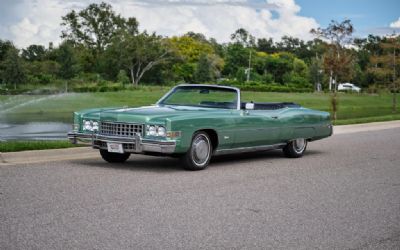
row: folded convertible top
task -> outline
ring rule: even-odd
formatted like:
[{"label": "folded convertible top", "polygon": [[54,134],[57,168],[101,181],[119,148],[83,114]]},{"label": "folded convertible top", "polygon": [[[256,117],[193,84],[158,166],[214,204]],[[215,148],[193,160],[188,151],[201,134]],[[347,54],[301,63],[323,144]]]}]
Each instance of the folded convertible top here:
[{"label": "folded convertible top", "polygon": [[[300,105],[295,103],[289,102],[278,102],[274,103],[254,103],[254,110],[273,110],[285,108],[299,108],[302,106]],[[241,109],[244,109],[245,107],[246,102],[242,102],[241,105]]]}]

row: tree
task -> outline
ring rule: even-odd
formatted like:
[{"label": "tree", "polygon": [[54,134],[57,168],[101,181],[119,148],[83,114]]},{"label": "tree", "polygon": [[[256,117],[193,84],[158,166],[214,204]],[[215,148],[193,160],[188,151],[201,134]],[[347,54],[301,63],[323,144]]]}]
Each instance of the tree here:
[{"label": "tree", "polygon": [[201,55],[206,54],[215,54],[214,50],[211,44],[207,41],[203,39],[199,39],[193,36],[184,35],[179,37],[173,37],[169,39],[171,45],[180,57],[185,61],[191,63],[196,63],[199,59]]},{"label": "tree", "polygon": [[223,58],[225,54],[224,47],[224,45],[217,42],[218,41],[214,38],[210,38],[209,40],[209,44],[212,46],[215,53],[217,55],[221,58]]},{"label": "tree", "polygon": [[247,68],[249,63],[249,58],[250,50],[249,48],[245,48],[242,44],[238,43],[231,43],[227,45],[225,55],[225,66],[223,71],[225,75],[229,76],[231,77],[236,75],[237,71],[241,68]]},{"label": "tree", "polygon": [[174,52],[176,59],[175,63],[172,67],[176,80],[183,80],[189,82],[196,81],[195,77],[196,69],[198,63],[202,55],[208,55],[208,60],[211,60],[211,63],[217,63],[216,68],[217,69],[223,68],[219,64],[221,60],[219,56],[216,53],[215,49],[218,49],[210,42],[205,39],[205,37],[200,34],[190,32],[182,36],[178,37],[173,37],[169,39],[169,43]]},{"label": "tree", "polygon": [[381,37],[372,35],[369,35],[367,39],[364,47],[371,55],[376,56],[382,53],[383,52],[381,47],[380,44],[380,43],[382,39]]},{"label": "tree", "polygon": [[266,39],[268,38],[259,38],[257,41],[257,50],[263,52],[269,53],[273,53],[277,52],[277,49],[272,38]]},{"label": "tree", "polygon": [[251,35],[248,31],[242,28],[241,28],[237,30],[232,34],[231,35],[231,40],[235,43],[240,44],[245,47],[255,47],[255,37]]},{"label": "tree", "polygon": [[120,70],[117,76],[117,81],[123,85],[129,84],[130,79],[129,78],[126,73],[125,70]]},{"label": "tree", "polygon": [[108,55],[114,58],[114,62],[128,69],[131,79],[133,85],[137,87],[144,74],[156,66],[167,61],[172,52],[166,44],[167,40],[159,36],[154,33],[150,35],[145,32],[135,35],[123,31],[119,36],[115,37],[108,51]]},{"label": "tree", "polygon": [[323,76],[324,78],[323,71],[323,63],[321,58],[319,57],[314,57],[316,58],[312,58],[311,63],[309,69],[310,78],[311,80],[314,84],[314,90],[318,91],[319,90],[319,84],[322,84]]},{"label": "tree", "polygon": [[18,88],[17,87],[17,84],[19,84],[23,83],[26,78],[23,63],[20,57],[19,56],[19,50],[14,47],[10,47],[5,54],[4,59],[2,62],[2,77],[4,82],[10,84],[14,84],[14,89]]},{"label": "tree", "polygon": [[5,66],[3,62],[5,58],[8,51],[9,50],[13,48],[15,48],[11,41],[5,40],[4,41],[0,39],[0,83],[1,83],[5,82],[4,77],[5,77],[4,72],[4,66]]},{"label": "tree", "polygon": [[35,84],[47,84],[53,81],[58,74],[59,70],[59,65],[56,61],[50,60],[44,60],[42,61],[35,61],[27,63],[24,64],[25,74],[26,74],[27,82]]},{"label": "tree", "polygon": [[327,43],[324,41],[318,38],[316,38],[311,41],[308,41],[307,45],[309,49],[312,56],[316,56],[318,57],[325,53],[326,51]]},{"label": "tree", "polygon": [[333,79],[335,82],[334,90],[335,92],[337,87],[336,84],[338,82],[349,81],[352,79],[354,72],[354,62],[355,62],[353,54],[351,51],[339,48],[333,45],[327,45],[328,47],[327,51],[323,54],[323,60],[325,72],[330,72],[330,81],[332,87]]},{"label": "tree", "polygon": [[303,47],[305,47],[305,45],[304,41],[294,37],[284,35],[281,39],[281,41],[276,43],[276,46],[279,51],[289,52],[295,54],[296,54],[297,50]]},{"label": "tree", "polygon": [[120,29],[132,35],[136,34],[138,31],[138,22],[134,17],[126,19],[117,14],[112,10],[112,6],[103,2],[100,4],[91,4],[86,8],[78,12],[73,10],[66,15],[62,17],[63,22],[60,24],[66,28],[62,33],[61,38],[72,41],[75,43],[80,43],[90,48],[94,48],[98,52],[102,52],[110,43],[112,39]]},{"label": "tree", "polygon": [[283,85],[285,82],[284,76],[290,73],[293,69],[294,56],[290,53],[284,53],[279,53],[266,56],[265,65],[266,72],[272,75],[274,79],[274,82],[278,83]]},{"label": "tree", "polygon": [[206,54],[202,54],[199,59],[194,76],[195,82],[200,83],[205,83],[209,82],[213,80],[211,65],[211,63]]},{"label": "tree", "polygon": [[6,54],[9,49],[15,48],[11,41],[5,40],[4,41],[0,39],[0,61],[3,61],[5,58]]},{"label": "tree", "polygon": [[57,60],[60,65],[59,74],[60,77],[64,79],[70,79],[76,75],[77,69],[77,62],[76,58],[74,54],[73,47],[68,41],[65,41],[59,46],[58,51],[58,55]]},{"label": "tree", "polygon": [[392,111],[395,112],[397,111],[397,100],[398,84],[398,80],[400,60],[399,54],[400,50],[400,36],[393,36],[385,39],[380,42],[380,46],[382,50],[382,55],[372,57],[371,60],[372,65],[369,69],[369,71],[376,75],[378,79],[387,83],[388,87],[393,94],[392,103]]},{"label": "tree", "polygon": [[90,73],[98,72],[105,73],[105,69],[100,67],[98,67],[106,58],[104,58],[104,52],[99,55],[95,55],[90,49],[85,46],[80,44],[76,45],[70,44],[73,48],[75,53],[74,54],[76,58],[78,64],[81,71],[82,71],[86,73],[92,72]]},{"label": "tree", "polygon": [[293,37],[289,36],[282,36],[281,41],[276,43],[276,47],[278,51],[285,52],[289,52],[295,55],[299,58],[303,60],[307,60],[309,62],[314,55],[315,55],[312,50],[315,41],[310,41],[306,42],[298,38]]},{"label": "tree", "polygon": [[44,46],[40,45],[31,45],[24,49],[22,51],[21,57],[30,62],[36,61],[40,61],[44,59],[46,54],[46,50]]},{"label": "tree", "polygon": [[[331,21],[327,28],[323,28],[313,29],[310,32],[315,35],[329,40],[331,44],[327,45],[327,50],[324,56],[324,64],[326,69],[330,75],[329,85],[329,89],[332,89],[333,78],[336,83],[339,77],[347,76],[350,71],[349,70],[353,61],[352,55],[345,50],[345,45],[351,43],[351,36],[354,30],[351,20],[347,19],[339,23],[336,21]],[[335,85],[334,91],[336,91],[336,87]]]},{"label": "tree", "polygon": [[366,70],[367,67],[369,63],[369,59],[371,55],[369,51],[366,48],[366,43],[367,39],[354,38],[354,44],[357,48],[356,53],[357,57],[357,61],[359,65],[362,70]]},{"label": "tree", "polygon": [[193,38],[193,39],[203,43],[208,43],[207,39],[204,34],[200,33],[197,33],[190,31],[188,32],[182,36],[184,37],[188,37]]}]

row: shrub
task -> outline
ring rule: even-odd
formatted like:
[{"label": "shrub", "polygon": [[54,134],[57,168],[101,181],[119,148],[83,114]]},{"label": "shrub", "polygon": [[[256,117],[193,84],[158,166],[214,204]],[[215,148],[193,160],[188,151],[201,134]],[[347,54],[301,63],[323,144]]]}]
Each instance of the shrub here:
[{"label": "shrub", "polygon": [[123,85],[126,85],[130,83],[130,79],[127,75],[126,71],[124,70],[120,70],[117,76],[117,81]]},{"label": "shrub", "polygon": [[81,73],[74,79],[76,79],[82,82],[98,82],[103,79],[102,78],[99,74],[95,73]]},{"label": "shrub", "polygon": [[82,85],[83,84],[75,85],[72,88],[73,93],[74,92],[106,92],[119,91],[125,89],[123,85],[119,83],[114,83],[107,81],[102,80],[98,83],[90,83]]},{"label": "shrub", "polygon": [[240,82],[236,80],[233,80],[226,79],[219,81],[218,85],[224,85],[237,87],[241,89],[243,91],[252,91],[273,92],[311,92],[313,91],[312,87],[303,87],[293,84],[282,85],[278,84],[265,84],[259,81]]}]

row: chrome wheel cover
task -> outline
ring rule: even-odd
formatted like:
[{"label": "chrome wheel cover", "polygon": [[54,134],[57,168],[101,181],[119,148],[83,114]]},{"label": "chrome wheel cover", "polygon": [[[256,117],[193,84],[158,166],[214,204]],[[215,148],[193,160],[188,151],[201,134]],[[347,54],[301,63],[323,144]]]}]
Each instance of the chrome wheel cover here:
[{"label": "chrome wheel cover", "polygon": [[200,134],[193,140],[192,147],[192,158],[194,163],[199,166],[202,166],[206,164],[210,156],[211,151],[209,139],[205,136]]},{"label": "chrome wheel cover", "polygon": [[293,148],[296,152],[297,153],[302,153],[304,150],[307,144],[307,141],[304,139],[302,138],[300,138],[293,141]]}]

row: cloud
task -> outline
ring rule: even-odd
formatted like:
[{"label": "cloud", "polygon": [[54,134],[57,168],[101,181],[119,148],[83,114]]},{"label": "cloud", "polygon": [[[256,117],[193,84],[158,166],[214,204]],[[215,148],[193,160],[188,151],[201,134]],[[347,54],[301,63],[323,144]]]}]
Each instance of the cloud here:
[{"label": "cloud", "polygon": [[8,24],[7,27],[3,27],[3,30],[6,29],[6,38],[11,40],[19,47],[25,47],[31,44],[41,44],[47,46],[49,42],[60,43],[61,26],[60,28],[61,16],[66,14],[72,7],[73,2],[66,3],[50,0],[32,1],[24,0],[19,2],[13,6],[9,6],[9,12],[15,16],[20,18]]},{"label": "cloud", "polygon": [[262,1],[258,1],[238,0],[166,0],[137,0],[131,3],[135,5],[154,6],[162,6],[160,5],[167,6],[206,6],[227,5],[233,6],[262,7],[267,7],[265,6],[269,5]]},{"label": "cloud", "polygon": [[366,30],[366,33],[371,34],[373,34],[381,36],[391,36],[394,34],[398,34],[400,31],[400,16],[399,19],[389,24],[389,26],[376,27],[370,28]]},{"label": "cloud", "polygon": [[141,28],[151,31],[155,31],[161,34],[170,36],[183,34],[189,31],[201,32],[207,36],[216,38],[218,41],[225,42],[229,41],[230,35],[239,28],[244,28],[257,37],[270,37],[277,39],[284,35],[289,35],[298,37],[304,39],[311,39],[310,30],[319,26],[315,19],[298,15],[300,8],[293,0],[243,1],[235,1],[221,0],[205,1],[199,0],[195,1],[181,0],[166,1],[152,0],[146,0],[148,1],[132,2],[125,1],[122,5],[115,5],[124,16],[131,14],[137,18],[141,24]]},{"label": "cloud", "polygon": [[[162,35],[170,36],[183,34],[189,31],[200,32],[221,42],[229,41],[230,35],[239,28],[244,28],[257,37],[271,37],[278,41],[282,35],[289,35],[308,40],[312,38],[309,29],[318,27],[317,20],[299,15],[300,7],[292,0],[132,0],[110,0],[109,2],[113,7],[115,11],[125,17],[135,16],[139,20],[141,30],[154,31]],[[82,1],[74,0],[43,0],[39,1],[19,0],[15,2],[11,1],[7,4],[9,17],[14,19],[7,19],[0,10],[0,37],[12,40],[20,47],[25,47],[31,44],[41,44],[46,45],[50,42],[59,43],[62,28],[60,25],[62,16],[73,9],[79,10],[93,2],[100,3],[102,0],[86,0]],[[4,7],[1,2],[0,9]]]},{"label": "cloud", "polygon": [[400,28],[400,16],[399,19],[391,23],[390,26],[392,28]]}]

